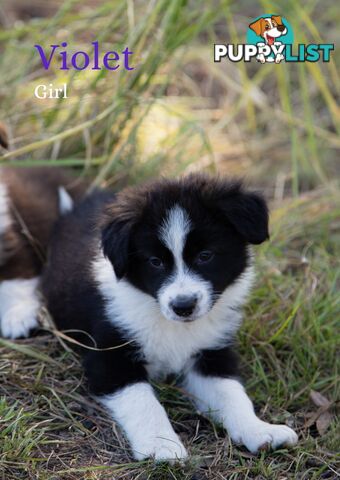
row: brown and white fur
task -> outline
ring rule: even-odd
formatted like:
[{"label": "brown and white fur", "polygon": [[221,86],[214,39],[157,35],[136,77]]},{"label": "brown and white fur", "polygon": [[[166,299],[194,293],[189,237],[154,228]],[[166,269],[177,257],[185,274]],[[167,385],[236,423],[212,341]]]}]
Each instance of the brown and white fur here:
[{"label": "brown and white fur", "polygon": [[[273,16],[265,18],[261,18],[254,22],[249,25],[249,28],[253,30],[257,35],[262,37],[265,41],[265,43],[258,43],[257,46],[272,45],[280,45],[276,41],[280,36],[286,35],[287,29],[282,21],[282,17],[273,15]],[[285,57],[281,54],[277,54],[274,61],[274,58],[270,56],[265,57],[261,52],[256,58],[262,63],[269,62],[273,62],[280,63]]]},{"label": "brown and white fur", "polygon": [[[44,263],[47,247],[53,227],[59,215],[72,207],[72,198],[77,199],[81,197],[85,190],[85,186],[70,175],[57,168],[22,168],[0,167],[0,330],[3,337],[10,338],[26,337],[37,325],[37,315],[40,305],[39,296],[37,290],[39,279]],[[7,142],[4,136],[0,134],[2,146],[6,146]]]}]

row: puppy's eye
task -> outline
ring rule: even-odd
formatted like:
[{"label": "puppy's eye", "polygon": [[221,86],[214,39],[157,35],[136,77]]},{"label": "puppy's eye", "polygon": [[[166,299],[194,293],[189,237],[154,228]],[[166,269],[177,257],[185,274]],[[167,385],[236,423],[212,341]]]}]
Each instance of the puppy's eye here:
[{"label": "puppy's eye", "polygon": [[208,262],[212,259],[214,255],[213,252],[209,251],[210,250],[206,250],[199,253],[196,259],[196,262],[199,264],[203,264]]},{"label": "puppy's eye", "polygon": [[163,267],[163,263],[161,259],[157,257],[153,256],[155,257],[150,257],[148,260],[151,265],[156,268],[158,268],[158,269]]},{"label": "puppy's eye", "polygon": [[269,26],[267,24],[265,27],[265,30],[269,30]]}]

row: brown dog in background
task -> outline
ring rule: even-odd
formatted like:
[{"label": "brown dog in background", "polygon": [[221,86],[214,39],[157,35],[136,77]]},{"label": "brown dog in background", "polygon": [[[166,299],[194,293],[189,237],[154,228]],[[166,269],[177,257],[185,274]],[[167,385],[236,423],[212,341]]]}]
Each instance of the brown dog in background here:
[{"label": "brown dog in background", "polygon": [[[28,336],[29,332],[37,326],[37,314],[40,307],[40,301],[37,289],[39,279],[46,257],[47,248],[54,225],[59,216],[72,208],[73,202],[83,197],[88,186],[70,173],[54,167],[36,168],[15,168],[6,166],[0,168],[0,331],[3,337],[15,338]],[[0,122],[0,145],[4,148],[8,148],[8,136],[6,127]]]}]

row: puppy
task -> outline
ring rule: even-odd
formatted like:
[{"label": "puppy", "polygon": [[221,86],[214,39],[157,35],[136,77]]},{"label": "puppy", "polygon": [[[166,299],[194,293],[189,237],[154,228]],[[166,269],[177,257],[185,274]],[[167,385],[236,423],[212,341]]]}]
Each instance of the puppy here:
[{"label": "puppy", "polygon": [[[37,290],[40,275],[45,262],[47,247],[53,226],[59,215],[72,207],[72,199],[79,199],[85,192],[85,185],[59,169],[53,168],[16,169],[3,166],[0,170],[0,331],[3,336],[9,338],[26,337],[37,325],[37,315],[40,305],[39,296]],[[6,147],[7,139],[5,135],[0,135],[2,139],[1,143]]]},{"label": "puppy", "polygon": [[183,386],[200,410],[209,414],[226,428],[233,441],[244,444],[253,453],[265,448],[296,444],[297,434],[285,425],[271,425],[257,418],[251,402],[238,378],[237,359],[232,347],[242,317],[240,309],[251,287],[253,276],[251,245],[263,243],[268,237],[268,214],[266,205],[261,196],[245,191],[241,184],[202,175],[193,175],[177,180],[161,180],[141,187],[125,189],[115,196],[107,192],[95,192],[59,220],[50,244],[50,250],[42,285],[48,308],[60,330],[73,331],[77,341],[81,343],[85,369],[91,391],[108,410],[127,435],[135,459],[152,457],[156,460],[184,460],[187,456],[187,450],[173,428],[149,381],[165,379],[170,374],[181,376]]},{"label": "puppy", "polygon": [[[266,44],[270,46],[275,45],[279,45],[282,43],[277,41],[277,39],[282,36],[287,34],[287,29],[282,21],[282,17],[273,15],[273,16],[265,18],[261,18],[249,25],[249,28],[253,30],[257,35],[262,37],[265,41],[265,43],[258,43],[257,45],[262,46]],[[261,52],[256,58],[262,63],[269,62],[273,62],[274,58],[269,56],[265,57]],[[280,63],[285,57],[281,54],[277,54],[275,58],[275,63]]]}]

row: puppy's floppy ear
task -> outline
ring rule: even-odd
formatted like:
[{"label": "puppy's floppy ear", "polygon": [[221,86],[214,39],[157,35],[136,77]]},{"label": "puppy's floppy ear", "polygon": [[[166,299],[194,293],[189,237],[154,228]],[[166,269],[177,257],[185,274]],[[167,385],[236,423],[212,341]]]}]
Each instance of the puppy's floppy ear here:
[{"label": "puppy's floppy ear", "polygon": [[109,259],[113,266],[117,278],[120,279],[126,274],[128,267],[130,241],[131,235],[137,225],[141,219],[144,209],[148,201],[148,190],[146,186],[132,188],[128,187],[123,190],[115,196],[115,200],[110,204],[106,208],[100,223],[102,235],[102,247],[104,255]]},{"label": "puppy's floppy ear", "polygon": [[265,21],[263,18],[261,18],[256,21],[250,24],[249,27],[251,29],[259,36],[263,36],[261,35],[264,31],[264,27]]},{"label": "puppy's floppy ear", "polygon": [[283,25],[282,18],[281,16],[272,15],[272,20],[275,20],[278,25]]},{"label": "puppy's floppy ear", "polygon": [[254,244],[260,244],[269,238],[268,227],[269,218],[267,205],[263,197],[259,194],[245,191],[242,186],[242,182],[238,180],[231,180],[221,177],[212,177],[206,174],[194,173],[183,179],[183,182],[189,186],[189,193],[192,197],[196,196],[203,205],[214,215],[218,214],[219,218],[224,217],[247,242]]},{"label": "puppy's floppy ear", "polygon": [[250,192],[243,192],[240,188],[239,191],[227,196],[219,202],[219,205],[224,214],[239,234],[248,242],[252,244],[260,244],[269,238],[268,225],[269,218],[267,205],[263,197],[258,194]]},{"label": "puppy's floppy ear", "polygon": [[133,225],[131,221],[118,218],[102,224],[102,247],[104,255],[109,259],[113,266],[117,278],[120,279],[124,276],[127,270],[129,246],[131,232]]}]

